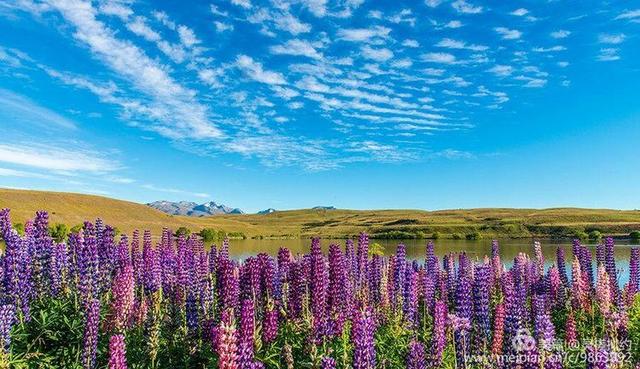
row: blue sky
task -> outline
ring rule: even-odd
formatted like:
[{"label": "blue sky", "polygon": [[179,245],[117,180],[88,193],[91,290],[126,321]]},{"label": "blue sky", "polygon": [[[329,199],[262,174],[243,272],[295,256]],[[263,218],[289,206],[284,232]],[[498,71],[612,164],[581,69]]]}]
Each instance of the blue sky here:
[{"label": "blue sky", "polygon": [[640,7],[632,2],[559,1],[454,1],[272,0],[191,1],[187,6],[175,1],[143,1],[20,0],[0,3],[0,127],[4,138],[0,143],[0,186],[80,192],[145,202],[159,199],[205,201],[211,199],[249,211],[332,205],[343,208],[392,208],[541,207],[562,206],[640,208],[638,145],[640,134]]}]

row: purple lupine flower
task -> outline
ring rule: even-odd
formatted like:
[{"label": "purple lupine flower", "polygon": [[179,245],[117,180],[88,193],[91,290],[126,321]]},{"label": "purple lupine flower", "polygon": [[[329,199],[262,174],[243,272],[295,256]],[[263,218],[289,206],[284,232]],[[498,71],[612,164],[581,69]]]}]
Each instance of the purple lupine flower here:
[{"label": "purple lupine flower", "polygon": [[357,289],[364,289],[365,287],[367,273],[368,263],[368,259],[369,239],[367,233],[361,233],[359,237],[357,248],[357,258],[356,283]]},{"label": "purple lupine flower", "polygon": [[432,349],[430,367],[439,367],[442,362],[443,354],[446,343],[446,334],[447,312],[447,306],[445,302],[441,301],[436,301],[434,306],[433,331],[431,345]]},{"label": "purple lupine flower", "polygon": [[621,295],[619,291],[617,272],[615,261],[614,251],[615,245],[614,241],[612,237],[607,237],[605,240],[605,263],[606,271],[609,277],[610,281],[610,289],[612,296],[618,304],[616,305],[620,305],[621,299]]},{"label": "purple lupine flower", "polygon": [[629,273],[629,290],[630,300],[632,301],[634,295],[639,291],[640,283],[640,248],[633,248],[630,250]]},{"label": "purple lupine flower", "polygon": [[289,315],[294,319],[300,318],[305,298],[306,298],[306,280],[304,274],[302,259],[291,263],[290,274],[289,299],[288,304]]},{"label": "purple lupine flower", "polygon": [[405,287],[407,265],[406,258],[406,248],[403,243],[398,244],[394,260],[394,264],[393,275],[391,280],[393,285],[393,294],[390,295],[392,306],[398,310],[402,310]]},{"label": "purple lupine flower", "polygon": [[332,334],[338,334],[342,332],[343,324],[349,309],[350,304],[349,300],[351,296],[349,286],[348,273],[340,246],[333,244],[329,246],[329,287],[328,300],[329,312],[333,326]]},{"label": "purple lupine flower", "polygon": [[132,232],[131,251],[131,262],[134,270],[134,274],[136,285],[143,285],[143,270],[144,270],[142,254],[141,255],[139,236],[139,232],[137,229]]},{"label": "purple lupine flower", "polygon": [[435,266],[434,265],[435,270],[430,273],[428,269],[421,275],[422,283],[422,297],[426,308],[428,312],[432,312],[434,305],[436,293],[436,285],[439,279],[439,268],[437,262]]},{"label": "purple lupine flower", "polygon": [[376,366],[376,355],[374,345],[374,334],[375,328],[371,309],[367,306],[355,310],[353,320],[352,331],[351,335],[354,347],[353,352],[353,365],[354,369],[374,369]]},{"label": "purple lupine flower", "polygon": [[534,325],[535,333],[541,350],[549,350],[555,342],[555,328],[546,309],[544,295],[535,295],[532,297],[533,301],[533,309],[535,314]]},{"label": "purple lupine flower", "polygon": [[267,253],[261,253],[257,255],[258,259],[258,263],[260,270],[260,288],[261,292],[260,299],[262,305],[269,299],[273,298],[275,294],[276,266],[273,258],[271,258]]},{"label": "purple lupine flower", "polygon": [[562,282],[564,286],[564,288],[568,288],[569,286],[569,281],[566,268],[565,255],[564,249],[558,247],[556,251],[556,258],[557,266],[560,276]]},{"label": "purple lupine flower", "polygon": [[177,301],[177,295],[176,291],[177,279],[176,272],[178,269],[178,264],[176,252],[171,242],[171,238],[170,231],[166,230],[163,234],[163,242],[161,242],[160,255],[161,282],[163,294],[171,296]]},{"label": "purple lupine flower", "polygon": [[100,301],[94,298],[89,301],[87,305],[83,345],[82,358],[83,369],[93,369],[96,365],[96,358],[98,339],[98,331],[100,319]]},{"label": "purple lupine flower", "polygon": [[108,369],[127,369],[126,352],[124,337],[122,334],[115,334],[110,337],[109,342],[109,356]]},{"label": "purple lupine flower", "polygon": [[310,289],[310,304],[311,312],[313,317],[314,331],[316,335],[321,336],[325,334],[326,327],[327,311],[328,276],[327,264],[320,247],[320,241],[317,237],[312,240],[310,259],[311,264]]},{"label": "purple lupine flower", "polygon": [[242,304],[240,318],[240,325],[238,341],[238,362],[241,369],[250,369],[254,359],[254,340],[255,320],[254,303],[252,299],[243,299]]},{"label": "purple lupine flower", "polygon": [[198,306],[196,302],[196,295],[194,291],[188,291],[185,302],[185,308],[186,320],[188,331],[191,335],[195,335],[197,331],[199,324],[199,317]]},{"label": "purple lupine flower", "polygon": [[98,242],[97,247],[100,264],[99,281],[99,291],[102,292],[108,289],[110,285],[113,272],[115,268],[116,256],[116,249],[114,241],[115,231],[111,226],[107,225],[102,229],[99,237],[97,238]]},{"label": "purple lupine flower", "polygon": [[240,296],[241,300],[248,299],[257,299],[261,295],[260,276],[260,268],[258,259],[254,257],[249,257],[244,262],[240,270],[240,283],[241,289]]},{"label": "purple lupine flower", "polygon": [[446,282],[448,303],[453,305],[455,301],[456,289],[456,285],[457,281],[456,280],[455,263],[453,258],[453,254],[449,253],[449,254],[445,255],[443,259],[443,266],[446,273],[446,278],[447,276]]},{"label": "purple lupine flower", "polygon": [[15,322],[15,318],[16,310],[14,305],[10,304],[2,304],[0,307],[0,356],[9,348],[11,341],[11,331]]},{"label": "purple lupine flower", "polygon": [[491,330],[490,322],[489,299],[489,293],[490,285],[489,281],[490,275],[490,267],[487,265],[478,265],[475,270],[475,279],[473,285],[473,311],[474,345],[476,352],[484,351],[488,344],[488,340]]},{"label": "purple lupine flower", "polygon": [[227,258],[220,258],[218,264],[218,277],[217,281],[220,287],[216,290],[219,294],[218,299],[222,311],[225,311],[229,309],[235,309],[239,304],[239,271],[234,262]]},{"label": "purple lupine flower", "polygon": [[[3,271],[3,284],[4,293],[15,302],[17,307],[22,313],[26,321],[30,321],[30,303],[33,297],[33,287],[31,269],[31,255],[27,248],[26,240],[22,239],[15,230],[9,229],[3,237],[5,244],[5,256],[2,263]],[[8,218],[8,214],[3,216]]]},{"label": "purple lupine flower", "polygon": [[94,236],[83,237],[83,233],[79,233],[75,241],[77,246],[77,262],[78,284],[78,289],[80,293],[81,301],[85,304],[98,297],[98,289],[99,263],[96,244],[96,240]]},{"label": "purple lupine flower", "polygon": [[418,284],[418,273],[412,268],[408,268],[405,272],[405,282],[403,302],[403,312],[407,320],[412,326],[416,326],[418,322],[418,290],[417,292]]},{"label": "purple lupine flower", "polygon": [[262,324],[263,336],[263,340],[265,343],[269,343],[273,342],[276,338],[278,333],[278,310],[273,306],[267,306],[264,315]]},{"label": "purple lupine flower", "polygon": [[38,211],[31,227],[26,228],[26,236],[28,240],[31,253],[32,271],[32,275],[35,291],[38,296],[42,296],[49,292],[50,280],[50,270],[51,254],[53,246],[53,241],[48,231],[48,213],[45,211]]},{"label": "purple lupine flower", "polygon": [[379,255],[373,255],[373,256],[370,262],[369,271],[369,296],[373,305],[376,306],[382,302],[382,292],[383,264],[384,262],[383,257]]},{"label": "purple lupine flower", "polygon": [[406,369],[426,369],[426,359],[425,346],[420,342],[414,339],[410,342],[408,352]]},{"label": "purple lupine flower", "polygon": [[68,251],[65,243],[59,243],[54,246],[51,261],[51,294],[54,296],[58,296],[67,282],[68,272]]},{"label": "purple lupine flower", "polygon": [[349,278],[352,284],[351,287],[355,287],[355,279],[357,274],[357,270],[358,260],[357,258],[353,240],[348,238],[345,242],[345,257]]},{"label": "purple lupine flower", "polygon": [[605,348],[601,348],[599,349],[593,346],[588,346],[586,349],[587,365],[587,369],[608,369],[609,365],[608,366],[609,358],[609,354]]},{"label": "purple lupine flower", "polygon": [[336,360],[328,356],[326,356],[322,358],[321,363],[321,369],[336,369],[337,367],[337,365]]}]

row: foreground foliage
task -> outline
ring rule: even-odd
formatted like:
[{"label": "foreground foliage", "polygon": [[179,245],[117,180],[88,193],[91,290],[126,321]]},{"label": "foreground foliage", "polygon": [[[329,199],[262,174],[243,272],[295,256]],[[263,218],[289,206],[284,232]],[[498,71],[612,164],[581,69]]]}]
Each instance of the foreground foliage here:
[{"label": "foreground foliage", "polygon": [[114,229],[97,220],[71,234],[67,243],[56,243],[49,234],[48,213],[39,211],[34,219],[26,223],[24,237],[12,228],[7,209],[0,212],[0,234],[7,245],[0,262],[0,368],[219,368],[223,369],[286,368],[405,368],[412,369],[435,368],[633,368],[640,360],[640,298],[638,294],[640,252],[633,248],[629,262],[629,282],[620,287],[613,240],[608,238],[594,251],[574,241],[572,262],[568,268],[562,248],[553,262],[546,264],[539,244],[535,242],[532,256],[519,254],[508,269],[500,258],[499,245],[494,241],[492,254],[474,262],[466,254],[446,255],[441,261],[435,256],[433,243],[427,244],[424,262],[407,260],[404,245],[399,245],[396,254],[386,258],[369,246],[368,237],[362,233],[356,245],[349,239],[343,248],[333,243],[325,256],[317,239],[312,240],[310,254],[294,255],[282,248],[275,259],[264,253],[240,262],[229,258],[228,242],[205,251],[200,235],[165,230],[159,240],[153,240],[150,233],[123,235],[116,242]]}]

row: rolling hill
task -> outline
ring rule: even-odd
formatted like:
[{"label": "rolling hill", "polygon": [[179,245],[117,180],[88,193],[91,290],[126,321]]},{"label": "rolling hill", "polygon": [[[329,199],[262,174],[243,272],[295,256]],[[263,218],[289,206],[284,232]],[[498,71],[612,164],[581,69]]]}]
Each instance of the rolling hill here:
[{"label": "rolling hill", "polygon": [[195,217],[170,215],[142,204],[99,196],[81,194],[26,190],[0,189],[0,208],[10,207],[13,223],[22,223],[40,209],[49,210],[51,223],[64,223],[71,227],[85,220],[100,217],[123,232],[129,233],[134,229],[148,229],[157,234],[164,226],[173,229],[183,226],[195,231],[208,228],[230,232],[240,232],[248,237],[265,238],[290,238],[320,236],[327,238],[342,238],[366,231],[377,238],[397,238],[430,237],[436,232],[442,237],[463,237],[470,235],[485,237],[571,237],[577,232],[597,230],[604,234],[627,235],[632,231],[640,229],[640,210],[583,209],[575,208],[526,209],[489,208],[430,211],[414,210],[348,210],[324,208],[280,211],[264,214],[223,214],[212,216]]}]

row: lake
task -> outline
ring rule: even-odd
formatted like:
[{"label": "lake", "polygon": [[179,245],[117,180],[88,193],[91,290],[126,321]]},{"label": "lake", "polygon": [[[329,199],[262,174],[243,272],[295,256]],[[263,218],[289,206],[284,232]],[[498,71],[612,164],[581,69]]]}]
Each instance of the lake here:
[{"label": "lake", "polygon": [[[264,252],[272,255],[276,255],[280,247],[287,247],[294,253],[309,253],[311,239],[268,240],[247,239],[245,240],[230,240],[230,255],[237,259],[243,259],[249,256]],[[486,239],[474,241],[462,240],[440,239],[434,241],[436,255],[441,257],[450,252],[456,253],[465,252],[473,259],[481,260],[486,255],[491,255],[491,239]],[[398,244],[402,242],[406,247],[407,257],[412,259],[423,260],[425,255],[425,248],[428,240],[408,239],[410,240],[370,240],[370,244],[377,243],[381,245],[386,256],[394,253]],[[502,260],[505,264],[510,265],[517,254],[523,252],[533,255],[533,239],[506,239],[499,241]],[[559,246],[565,250],[567,265],[567,270],[570,274],[570,263],[572,259],[571,240],[548,240],[541,240],[543,253],[548,268],[556,259],[556,250]],[[615,256],[622,282],[626,282],[628,278],[628,265],[631,247],[639,247],[638,241],[616,240]],[[331,243],[335,243],[344,247],[344,240],[332,239],[321,240],[322,247],[326,251]],[[596,244],[584,242],[585,244],[595,248]],[[592,251],[595,259],[595,250]]]}]

